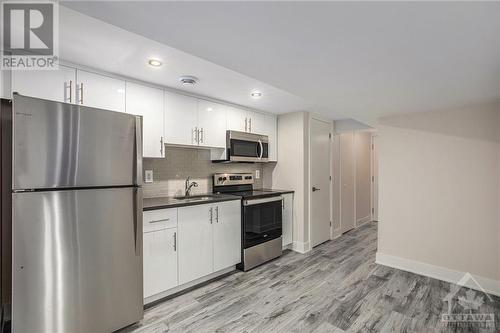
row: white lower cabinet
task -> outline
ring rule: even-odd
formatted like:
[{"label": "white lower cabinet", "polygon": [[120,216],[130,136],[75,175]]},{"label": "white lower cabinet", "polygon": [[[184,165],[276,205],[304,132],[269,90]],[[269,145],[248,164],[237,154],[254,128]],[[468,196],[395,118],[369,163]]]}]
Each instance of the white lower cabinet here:
[{"label": "white lower cabinet", "polygon": [[179,208],[178,220],[179,240],[179,284],[183,284],[237,264],[241,261],[241,201],[230,201]]},{"label": "white lower cabinet", "polygon": [[177,250],[177,209],[163,209],[143,212],[143,228],[144,232],[143,239],[143,273],[144,299],[177,286],[178,282],[177,261],[178,261]]},{"label": "white lower cabinet", "polygon": [[282,195],[283,197],[283,202],[282,225],[282,245],[287,246],[291,244],[293,240],[292,236],[293,222],[293,193],[287,193]]},{"label": "white lower cabinet", "polygon": [[144,289],[144,299],[174,287],[178,286],[177,265],[176,237],[177,231],[176,227],[154,231],[144,233],[143,251]]},{"label": "white lower cabinet", "polygon": [[193,206],[183,207],[179,208],[178,214],[179,218],[178,228],[179,232],[179,252],[178,256],[179,264],[179,283],[183,284],[194,280],[200,278],[213,272],[213,228],[212,226],[214,213],[212,204],[204,204]]},{"label": "white lower cabinet", "polygon": [[214,264],[214,271],[217,271],[239,263],[241,262],[241,206],[240,202],[229,201],[215,204],[215,223],[213,223]]},{"label": "white lower cabinet", "polygon": [[167,295],[169,290],[178,287],[175,291],[182,289],[182,285],[207,276],[211,274],[234,266],[241,262],[241,202],[237,200],[207,204],[195,205],[177,208],[153,210],[144,212],[144,259],[144,299],[163,293]]}]

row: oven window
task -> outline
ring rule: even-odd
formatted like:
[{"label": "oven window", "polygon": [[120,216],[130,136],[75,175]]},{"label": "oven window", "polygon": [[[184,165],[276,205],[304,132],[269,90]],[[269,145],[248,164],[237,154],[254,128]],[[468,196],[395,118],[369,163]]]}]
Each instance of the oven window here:
[{"label": "oven window", "polygon": [[281,201],[275,201],[253,205],[244,206],[244,229],[245,233],[244,238],[244,247],[247,248],[274,238],[281,236],[282,230],[282,202]]},{"label": "oven window", "polygon": [[232,156],[249,157],[258,157],[259,155],[258,156],[259,143],[257,142],[232,139],[231,142],[231,148],[230,146]]}]

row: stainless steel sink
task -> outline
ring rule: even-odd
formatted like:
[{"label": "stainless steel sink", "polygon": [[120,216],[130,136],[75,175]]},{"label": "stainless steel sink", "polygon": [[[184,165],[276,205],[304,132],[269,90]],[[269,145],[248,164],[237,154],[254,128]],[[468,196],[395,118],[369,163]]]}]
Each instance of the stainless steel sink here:
[{"label": "stainless steel sink", "polygon": [[189,201],[204,201],[213,199],[214,196],[208,195],[195,195],[193,196],[181,196],[175,197],[176,200]]}]

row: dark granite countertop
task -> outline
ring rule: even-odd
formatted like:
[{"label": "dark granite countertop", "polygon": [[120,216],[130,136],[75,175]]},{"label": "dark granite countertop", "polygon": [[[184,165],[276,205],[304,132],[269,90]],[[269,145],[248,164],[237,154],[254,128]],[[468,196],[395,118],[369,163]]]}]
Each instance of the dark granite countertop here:
[{"label": "dark granite countertop", "polygon": [[[241,197],[235,195],[217,194],[206,194],[202,195],[193,195],[191,199],[177,199],[174,197],[159,197],[143,198],[143,211],[159,209],[181,207],[195,205],[206,204],[210,203],[227,201],[236,200],[241,200]],[[202,200],[195,199],[198,197],[209,197]]]}]

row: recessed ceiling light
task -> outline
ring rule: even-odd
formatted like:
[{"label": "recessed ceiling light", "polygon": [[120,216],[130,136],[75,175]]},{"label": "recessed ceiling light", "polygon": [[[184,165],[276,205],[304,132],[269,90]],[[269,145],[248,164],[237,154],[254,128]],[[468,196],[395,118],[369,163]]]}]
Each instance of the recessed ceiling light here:
[{"label": "recessed ceiling light", "polygon": [[207,109],[208,113],[209,112],[213,110],[213,108],[209,107]]},{"label": "recessed ceiling light", "polygon": [[160,60],[156,59],[150,59],[148,62],[149,65],[155,67],[159,67],[163,64],[162,63]]},{"label": "recessed ceiling light", "polygon": [[262,93],[258,91],[255,91],[251,93],[251,97],[257,99],[262,97]]},{"label": "recessed ceiling light", "polygon": [[179,83],[180,81],[183,86],[193,86],[199,82],[199,80],[197,77],[191,76],[181,76],[179,79]]}]

